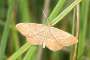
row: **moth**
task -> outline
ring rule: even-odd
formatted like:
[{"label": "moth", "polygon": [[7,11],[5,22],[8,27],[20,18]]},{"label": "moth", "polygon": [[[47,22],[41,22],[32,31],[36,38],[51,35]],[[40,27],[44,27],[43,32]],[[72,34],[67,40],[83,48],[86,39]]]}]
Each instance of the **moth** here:
[{"label": "moth", "polygon": [[45,49],[45,46],[49,49],[53,51],[57,51],[60,50],[66,46],[69,46],[77,43],[78,41],[78,39],[72,35],[60,29],[46,25],[42,24],[32,23],[20,23],[16,25],[17,30],[24,36],[25,36],[28,42],[33,45],[42,45]]}]

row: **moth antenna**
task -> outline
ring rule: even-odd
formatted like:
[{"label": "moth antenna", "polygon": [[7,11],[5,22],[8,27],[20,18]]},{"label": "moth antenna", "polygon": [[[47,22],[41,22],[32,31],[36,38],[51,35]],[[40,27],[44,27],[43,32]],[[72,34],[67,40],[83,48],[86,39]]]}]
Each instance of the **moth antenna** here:
[{"label": "moth antenna", "polygon": [[[42,19],[44,19],[43,22],[44,24],[45,22],[48,23],[48,19],[47,18],[48,14],[47,9],[43,9],[42,11],[43,15]],[[48,25],[48,24],[47,23],[47,25]]]},{"label": "moth antenna", "polygon": [[42,11],[43,13],[44,18],[47,18],[47,15],[46,15],[44,10]]}]

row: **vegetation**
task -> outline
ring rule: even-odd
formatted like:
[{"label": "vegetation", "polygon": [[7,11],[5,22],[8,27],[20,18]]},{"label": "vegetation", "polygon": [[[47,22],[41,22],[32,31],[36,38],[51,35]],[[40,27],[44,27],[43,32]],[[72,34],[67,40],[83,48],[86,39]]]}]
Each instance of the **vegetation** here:
[{"label": "vegetation", "polygon": [[[90,40],[90,20],[89,16],[90,10],[90,0],[0,0],[0,60],[90,60],[90,48],[89,44]],[[17,31],[16,27],[15,27],[17,23],[22,23],[26,22],[33,23],[31,22],[45,24],[50,24],[50,25],[58,28],[68,32],[71,33],[78,38],[78,44],[72,46],[66,47],[64,48],[66,49],[59,50],[61,51],[53,52],[45,48],[43,50],[41,46],[34,46],[27,42],[24,36],[23,36]]]}]

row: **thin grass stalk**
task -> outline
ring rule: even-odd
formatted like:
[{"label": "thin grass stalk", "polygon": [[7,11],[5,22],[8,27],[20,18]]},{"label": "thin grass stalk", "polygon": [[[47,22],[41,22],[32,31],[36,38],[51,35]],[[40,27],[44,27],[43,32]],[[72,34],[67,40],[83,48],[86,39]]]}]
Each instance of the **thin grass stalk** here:
[{"label": "thin grass stalk", "polygon": [[[79,34],[79,27],[80,23],[79,25],[80,21],[79,23],[80,19],[80,15],[79,14],[80,12],[79,8],[80,10],[79,5],[78,3],[77,8],[77,18],[76,31],[76,37],[78,40]],[[72,60],[76,60],[77,58],[77,43],[75,46],[73,58]]]},{"label": "thin grass stalk", "polygon": [[75,26],[76,14],[76,8],[74,8],[73,12],[73,16],[72,27],[72,33],[74,36],[75,32],[74,34],[75,30]]},{"label": "thin grass stalk", "polygon": [[14,9],[15,5],[14,7],[15,3],[15,0],[11,1],[13,0],[8,0],[8,5],[9,9],[8,7],[7,17],[4,29],[3,34],[1,39],[0,48],[0,60],[5,60],[5,54],[6,48],[8,37],[9,32],[9,28],[11,21],[13,18],[13,13]]},{"label": "thin grass stalk", "polygon": [[[75,19],[76,15],[76,8],[74,8],[73,12],[73,16],[72,27],[72,33],[74,36],[75,32],[74,34],[75,30],[75,24],[76,22],[75,21],[76,17]],[[76,47],[72,46],[71,49],[70,56],[70,60],[74,59],[73,58],[74,51],[75,49],[74,48]]]}]

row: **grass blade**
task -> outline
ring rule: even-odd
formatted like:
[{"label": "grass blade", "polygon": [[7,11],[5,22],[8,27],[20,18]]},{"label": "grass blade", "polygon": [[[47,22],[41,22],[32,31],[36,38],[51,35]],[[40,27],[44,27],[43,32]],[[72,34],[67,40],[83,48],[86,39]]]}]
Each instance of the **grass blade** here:
[{"label": "grass blade", "polygon": [[0,60],[5,60],[4,56],[5,56],[6,45],[7,43],[9,31],[9,26],[11,22],[11,21],[13,18],[13,14],[15,1],[14,0],[12,1],[13,0],[8,0],[8,6],[9,6],[7,14],[7,18],[4,29],[3,34],[1,39],[0,48]]},{"label": "grass blade", "polygon": [[15,51],[16,50],[20,47],[20,45],[18,39],[19,41],[18,36],[16,29],[15,28],[15,24],[16,23],[12,22],[12,30],[11,28],[12,33],[13,43],[14,47],[13,45]]},{"label": "grass blade", "polygon": [[37,47],[33,46],[28,50],[28,51],[23,59],[24,60],[32,60],[33,58],[34,56],[35,58],[35,53],[37,49]]},{"label": "grass blade", "polygon": [[78,49],[77,58],[78,60],[82,60],[82,56],[84,51],[85,45],[86,32],[87,24],[88,15],[89,5],[90,0],[82,0],[81,8],[80,13],[80,17],[81,15],[80,20],[80,33],[79,38]]},{"label": "grass blade", "polygon": [[10,60],[15,60],[20,56],[26,51],[27,51],[27,48],[28,50],[31,46],[30,43],[27,43],[25,44],[18,50],[11,56],[7,59]]},{"label": "grass blade", "polygon": [[[77,13],[76,14],[76,19],[77,17],[76,22],[76,34],[75,35],[77,38],[78,40],[79,35],[79,31],[80,23],[79,25],[80,21],[80,8],[79,3],[76,8]],[[74,50],[72,58],[72,60],[76,60],[77,58],[77,45],[78,44],[74,45]]]},{"label": "grass blade", "polygon": [[61,11],[63,7],[66,0],[59,0],[56,5],[55,7],[48,18],[49,21],[50,19],[50,21],[54,19]]},{"label": "grass blade", "polygon": [[48,20],[48,21],[50,25],[54,25],[58,22],[71,11],[77,4],[81,2],[81,0],[77,0],[75,1],[63,11],[55,18],[51,21]]},{"label": "grass blade", "polygon": [[[12,23],[11,28],[12,39],[12,41],[13,39],[12,44],[15,52],[16,51],[19,49],[20,45],[20,44],[17,31],[16,30],[15,21],[12,21],[11,25]],[[22,59],[21,58],[20,56],[18,60]],[[13,18],[13,20],[14,20],[14,19]]]},{"label": "grass blade", "polygon": [[[72,27],[72,34],[75,35],[74,31],[75,33],[75,22],[76,16],[75,18],[76,14],[76,8],[74,8],[73,12],[73,16]],[[71,49],[70,56],[70,60],[74,59],[73,58],[75,47],[76,46],[72,46]]]}]

